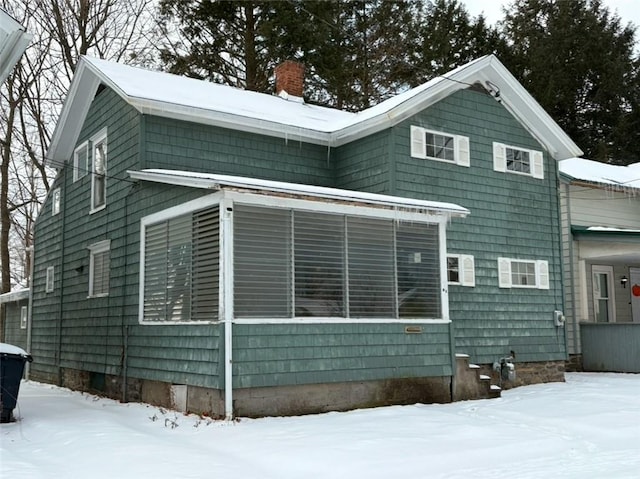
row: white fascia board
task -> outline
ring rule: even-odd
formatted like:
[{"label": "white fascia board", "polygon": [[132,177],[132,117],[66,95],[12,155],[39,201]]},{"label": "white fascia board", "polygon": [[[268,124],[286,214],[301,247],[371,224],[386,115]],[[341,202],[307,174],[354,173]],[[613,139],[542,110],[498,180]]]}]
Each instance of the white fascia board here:
[{"label": "white fascia board", "polygon": [[330,133],[298,127],[245,116],[197,108],[145,99],[128,97],[122,94],[126,101],[139,111],[140,113],[209,125],[250,133],[260,134],[285,139],[289,141],[299,141],[326,146],[330,144]]},{"label": "white fascia board", "polygon": [[82,58],[78,64],[74,78],[71,84],[52,137],[51,143],[46,155],[46,159],[53,162],[57,168],[72,157],[83,124],[101,80],[94,72],[87,69],[87,63]]},{"label": "white fascia board", "polygon": [[338,147],[395,125],[407,119],[434,104],[444,99],[453,92],[462,88],[462,85],[451,82],[444,79],[436,85],[424,91],[393,108],[380,114],[363,121],[358,122],[332,133],[332,137],[331,146]]},{"label": "white fascia board", "polygon": [[583,152],[521,84],[496,57],[490,57],[490,67],[483,70],[479,75],[480,79],[491,82],[499,88],[501,102],[510,113],[514,115],[537,140],[544,146],[554,159],[559,160],[581,156]]},{"label": "white fascia board", "polygon": [[11,71],[22,55],[31,41],[33,36],[25,31],[21,24],[14,19],[4,10],[0,9],[0,83],[3,83],[9,75]]}]

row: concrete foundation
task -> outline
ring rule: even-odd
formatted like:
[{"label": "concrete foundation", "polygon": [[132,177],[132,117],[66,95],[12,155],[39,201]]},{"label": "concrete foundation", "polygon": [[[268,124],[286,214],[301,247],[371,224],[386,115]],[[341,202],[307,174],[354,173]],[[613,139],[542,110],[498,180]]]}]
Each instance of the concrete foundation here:
[{"label": "concrete foundation", "polygon": [[[452,377],[433,377],[429,378],[405,378],[371,381],[333,383],[238,389],[233,391],[234,416],[244,417],[289,416],[393,405],[421,403],[447,403],[452,401]],[[223,390],[186,385],[173,385],[164,382],[132,378],[128,378],[126,392],[122,387],[122,377],[63,368],[60,377],[60,385],[75,390],[89,392],[120,400],[142,402],[161,407],[220,418],[225,416]],[[529,384],[564,381],[565,361],[554,361],[543,363],[516,363],[516,379],[515,383],[501,382],[502,389]],[[456,385],[455,400],[496,397],[486,389],[490,383],[483,378],[478,382],[479,375],[491,376],[491,384],[499,384],[499,377],[490,365],[480,365],[476,371],[459,373],[459,380]],[[471,375],[475,387],[482,387],[482,395],[462,382],[464,375]]]}]

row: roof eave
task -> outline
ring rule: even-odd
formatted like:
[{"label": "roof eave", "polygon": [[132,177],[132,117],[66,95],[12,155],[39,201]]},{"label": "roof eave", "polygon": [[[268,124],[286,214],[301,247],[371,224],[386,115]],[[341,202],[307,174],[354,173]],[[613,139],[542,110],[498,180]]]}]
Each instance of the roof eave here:
[{"label": "roof eave", "polygon": [[225,112],[212,112],[208,110],[138,98],[125,97],[128,102],[141,113],[162,117],[192,122],[247,132],[282,138],[288,141],[303,141],[320,145],[330,145],[331,138],[329,133],[274,122]]},{"label": "roof eave", "polygon": [[20,23],[18,22],[5,11],[0,8],[0,34],[5,33],[6,37],[2,43],[0,50],[0,84],[5,81],[33,38],[33,35],[27,33]]}]

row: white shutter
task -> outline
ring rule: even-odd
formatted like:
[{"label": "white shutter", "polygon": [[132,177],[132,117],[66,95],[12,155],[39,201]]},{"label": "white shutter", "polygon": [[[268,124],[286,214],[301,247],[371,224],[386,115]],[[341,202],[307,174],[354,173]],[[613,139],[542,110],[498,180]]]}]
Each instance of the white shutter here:
[{"label": "white shutter", "polygon": [[469,138],[464,136],[456,136],[456,163],[461,166],[470,167],[470,155]]},{"label": "white shutter", "polygon": [[511,288],[511,260],[507,258],[498,258],[498,265],[499,287],[502,288]]},{"label": "white shutter", "polygon": [[548,261],[538,260],[536,263],[536,282],[538,289],[549,289],[549,276]]},{"label": "white shutter", "polygon": [[426,158],[426,150],[424,129],[416,126],[411,126],[411,156],[418,158]]},{"label": "white shutter", "polygon": [[459,266],[460,270],[460,282],[462,286],[475,287],[475,272],[474,257],[471,255],[460,255],[460,262]]},{"label": "white shutter", "polygon": [[504,172],[506,171],[506,148],[504,144],[493,142],[493,155],[494,169],[495,171]]},{"label": "white shutter", "polygon": [[540,178],[540,179],[544,178],[544,168],[543,153],[539,151],[531,151],[532,165],[532,176],[535,178]]}]

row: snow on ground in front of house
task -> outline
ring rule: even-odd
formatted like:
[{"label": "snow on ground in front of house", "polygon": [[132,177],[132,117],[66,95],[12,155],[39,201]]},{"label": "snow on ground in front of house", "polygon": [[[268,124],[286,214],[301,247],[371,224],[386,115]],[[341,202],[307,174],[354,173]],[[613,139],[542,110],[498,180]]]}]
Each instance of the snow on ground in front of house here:
[{"label": "snow on ground in front of house", "polygon": [[398,406],[296,417],[244,419],[234,422],[214,421],[142,404],[127,404],[33,382],[22,383],[14,424],[0,424],[0,477],[13,479],[30,478],[246,478],[273,479],[328,478],[521,478],[636,478],[640,476],[640,375],[623,374],[567,373],[567,382],[528,386],[504,391],[502,398],[435,405]]}]

